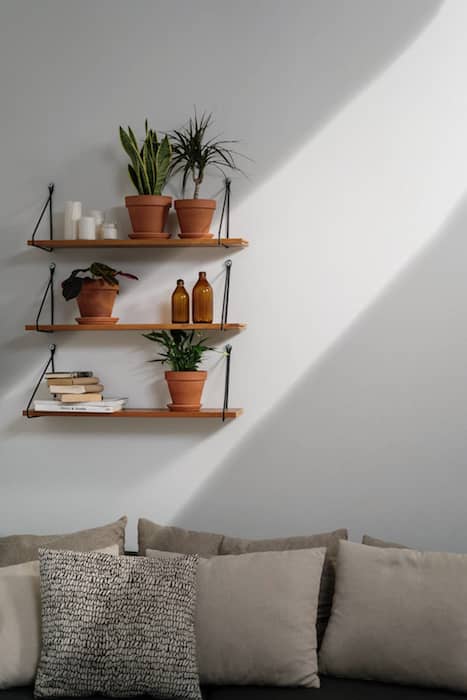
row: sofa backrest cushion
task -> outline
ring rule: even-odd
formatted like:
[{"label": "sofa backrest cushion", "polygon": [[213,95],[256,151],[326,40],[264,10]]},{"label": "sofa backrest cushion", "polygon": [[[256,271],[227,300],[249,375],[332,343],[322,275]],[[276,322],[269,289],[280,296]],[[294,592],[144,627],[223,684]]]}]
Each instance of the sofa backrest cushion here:
[{"label": "sofa backrest cushion", "polygon": [[12,535],[0,538],[0,567],[9,566],[31,561],[38,560],[38,548],[48,548],[56,550],[93,551],[117,544],[121,555],[124,551],[125,537],[125,529],[128,517],[124,516],[115,522],[103,526],[71,533],[58,535]]}]

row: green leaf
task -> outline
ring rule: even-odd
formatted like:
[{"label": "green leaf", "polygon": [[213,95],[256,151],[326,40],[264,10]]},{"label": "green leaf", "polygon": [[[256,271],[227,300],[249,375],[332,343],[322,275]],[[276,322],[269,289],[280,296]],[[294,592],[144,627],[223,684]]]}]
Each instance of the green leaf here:
[{"label": "green leaf", "polygon": [[172,152],[171,146],[167,134],[160,143],[156,153],[155,166],[156,175],[155,186],[155,193],[160,195],[165,184],[166,183],[169,171]]},{"label": "green leaf", "polygon": [[141,193],[142,187],[139,177],[137,173],[131,164],[128,164],[128,169],[130,177],[130,178],[138,193]]}]

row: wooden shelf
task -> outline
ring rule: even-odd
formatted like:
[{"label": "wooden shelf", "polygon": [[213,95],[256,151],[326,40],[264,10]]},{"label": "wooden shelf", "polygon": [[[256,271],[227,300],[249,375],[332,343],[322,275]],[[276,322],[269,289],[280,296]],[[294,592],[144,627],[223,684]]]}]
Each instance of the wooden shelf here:
[{"label": "wooden shelf", "polygon": [[[208,331],[227,331],[242,330],[246,328],[246,323],[228,323],[223,326],[219,323],[203,324],[175,324],[169,323],[165,324],[155,323],[117,324],[110,325],[104,324],[86,325],[77,324],[60,324],[48,325],[40,324],[38,327],[39,331],[55,332],[66,331],[138,331],[183,330]],[[25,326],[25,331],[36,331],[36,324],[29,324]]]},{"label": "wooden shelf", "polygon": [[161,239],[133,239],[101,240],[72,240],[56,239],[52,240],[46,239],[33,241],[28,239],[27,245],[33,247],[41,247],[57,249],[93,249],[112,248],[114,249],[123,248],[218,248],[222,247],[231,248],[235,247],[240,248],[248,247],[249,243],[247,240],[240,238],[222,238],[219,246],[218,239],[215,237],[211,239],[181,239],[177,238]]},{"label": "wooden shelf", "polygon": [[[64,417],[68,418],[73,417],[100,418],[184,418],[207,419],[222,418],[223,414],[222,409],[201,409],[200,411],[186,412],[177,412],[164,409],[127,408],[113,413],[96,413],[75,411],[69,412],[29,411],[29,415],[35,417]],[[242,415],[244,409],[238,408],[230,408],[225,411],[225,418],[234,419]],[[22,415],[26,417],[27,413],[24,409]]]}]

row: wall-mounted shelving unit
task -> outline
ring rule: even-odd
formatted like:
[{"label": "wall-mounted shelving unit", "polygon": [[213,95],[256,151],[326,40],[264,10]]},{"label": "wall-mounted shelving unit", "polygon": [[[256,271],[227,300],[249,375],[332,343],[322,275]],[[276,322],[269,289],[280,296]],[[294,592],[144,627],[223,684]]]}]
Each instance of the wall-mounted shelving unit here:
[{"label": "wall-mounted shelving unit", "polygon": [[[191,249],[223,249],[234,248],[245,249],[250,243],[244,238],[230,238],[229,233],[229,223],[227,215],[227,237],[221,237],[222,219],[218,237],[209,238],[185,239],[176,238],[158,239],[74,240],[55,239],[53,235],[52,200],[55,185],[51,184],[49,188],[49,196],[42,210],[31,239],[26,242],[28,246],[49,252],[73,250],[114,249],[146,249],[153,248],[173,250],[184,248]],[[114,331],[189,330],[208,332],[229,332],[240,331],[246,328],[246,323],[227,323],[227,316],[231,266],[233,262],[226,260],[226,278],[221,323],[200,324],[144,323],[88,324],[54,324],[54,281],[55,263],[50,264],[50,277],[35,324],[27,324],[24,330],[47,333],[85,331]],[[204,408],[198,411],[171,411],[166,408],[128,408],[112,413],[99,413],[80,411],[36,411],[31,408],[34,397],[47,369],[54,366],[55,345],[49,346],[50,356],[30,399],[27,409],[23,411],[23,415],[29,418],[41,417],[132,418],[154,418],[235,419],[243,413],[243,408],[228,408],[231,345],[226,345],[226,367],[224,401],[223,408]],[[50,238],[46,239],[35,239],[42,218],[48,209],[49,215]],[[38,323],[48,293],[51,298],[51,322],[47,324]]]}]

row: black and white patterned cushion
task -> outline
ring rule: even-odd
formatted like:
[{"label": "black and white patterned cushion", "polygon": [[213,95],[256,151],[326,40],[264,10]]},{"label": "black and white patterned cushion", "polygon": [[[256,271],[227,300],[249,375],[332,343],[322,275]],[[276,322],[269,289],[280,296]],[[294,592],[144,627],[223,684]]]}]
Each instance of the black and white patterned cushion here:
[{"label": "black and white patterned cushion", "polygon": [[201,699],[196,659],[195,625],[197,556],[171,560],[136,557],[116,557],[109,554],[40,550],[40,564],[42,607],[42,652],[35,685],[35,695],[39,697],[82,697],[99,693],[107,696],[126,697],[147,694],[162,698],[183,698],[197,700]]}]

